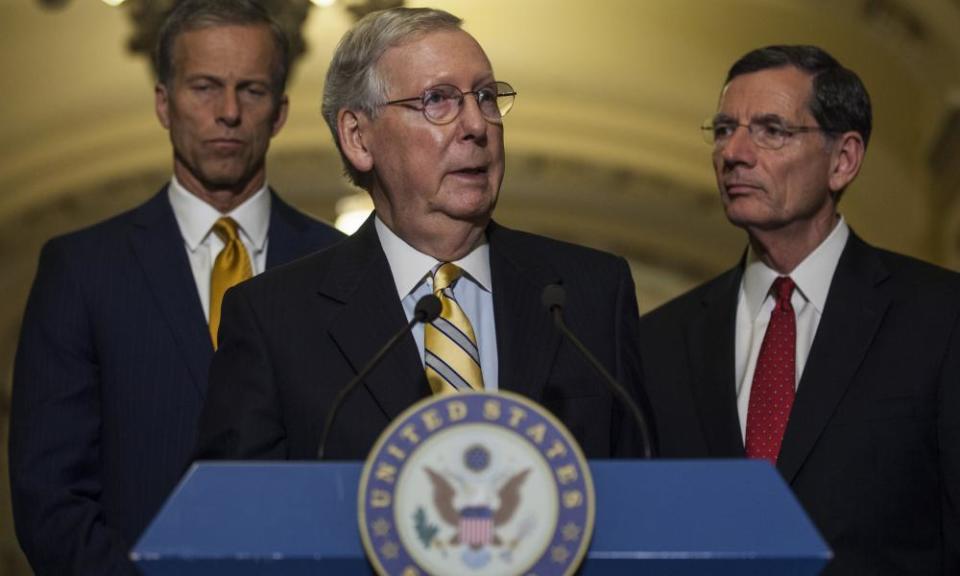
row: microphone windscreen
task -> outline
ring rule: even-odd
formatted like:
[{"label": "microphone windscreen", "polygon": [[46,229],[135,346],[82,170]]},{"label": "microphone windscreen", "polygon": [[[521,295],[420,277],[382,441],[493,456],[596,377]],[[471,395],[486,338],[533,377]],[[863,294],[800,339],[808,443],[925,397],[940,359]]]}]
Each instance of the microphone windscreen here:
[{"label": "microphone windscreen", "polygon": [[429,323],[436,319],[441,314],[441,303],[438,297],[433,294],[428,294],[419,299],[415,307],[414,313],[414,317],[419,319],[422,323]]},{"label": "microphone windscreen", "polygon": [[558,284],[550,284],[545,287],[542,293],[542,303],[548,310],[552,310],[555,308],[564,308],[566,293],[564,287]]}]

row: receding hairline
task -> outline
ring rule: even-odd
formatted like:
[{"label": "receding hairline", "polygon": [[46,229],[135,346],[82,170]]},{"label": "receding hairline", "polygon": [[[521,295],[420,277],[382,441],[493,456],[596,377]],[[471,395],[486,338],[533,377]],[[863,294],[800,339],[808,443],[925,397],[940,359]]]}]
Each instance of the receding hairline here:
[{"label": "receding hairline", "polygon": [[266,44],[270,46],[272,65],[266,72],[272,83],[274,71],[283,64],[283,52],[277,45],[273,32],[269,24],[256,22],[244,23],[236,23],[211,20],[206,22],[197,22],[197,25],[183,28],[173,37],[170,47],[170,71],[174,73],[170,77],[171,82],[176,76],[177,65],[182,57],[182,40],[188,35],[209,30],[238,29],[258,29],[265,34]]},{"label": "receding hairline", "polygon": [[445,34],[457,34],[462,35],[469,39],[483,57],[483,58],[492,75],[493,71],[492,62],[480,43],[474,36],[459,26],[426,30],[419,30],[403,37],[385,46],[384,50],[373,62],[371,67],[383,82],[392,74],[403,73],[405,69],[396,70],[392,68],[388,69],[381,68],[381,62],[389,52],[407,47],[420,42],[429,37]]},{"label": "receding hairline", "polygon": [[798,73],[806,79],[806,94],[803,103],[809,110],[809,107],[815,97],[815,90],[814,81],[816,75],[793,64],[788,63],[780,66],[765,68],[739,74],[728,80],[722,87],[718,98],[717,107],[719,111],[719,105],[732,83],[741,78],[752,76],[767,72],[779,72],[792,70]]}]

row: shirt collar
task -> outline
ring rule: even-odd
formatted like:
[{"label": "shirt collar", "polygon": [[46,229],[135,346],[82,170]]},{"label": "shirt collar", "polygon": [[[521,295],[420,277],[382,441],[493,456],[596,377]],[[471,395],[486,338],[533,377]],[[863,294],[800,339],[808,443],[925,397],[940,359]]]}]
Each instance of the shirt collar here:
[{"label": "shirt collar", "polygon": [[[793,280],[802,296],[815,307],[818,313],[822,314],[835,270],[849,236],[849,228],[842,216],[834,229],[823,242],[796,267],[789,275]],[[757,317],[774,281],[780,274],[759,260],[752,247],[748,247],[746,266],[742,284],[749,316],[753,321]]]},{"label": "shirt collar", "polygon": [[[401,300],[413,291],[437,265],[440,261],[415,249],[386,226],[379,217],[375,215],[375,227],[382,247],[389,263],[398,294]],[[489,259],[489,246],[484,235],[482,242],[463,258],[454,262],[459,267],[477,284],[486,291],[492,292],[492,286]]]},{"label": "shirt collar", "polygon": [[183,237],[189,249],[193,252],[206,239],[216,221],[223,216],[229,216],[236,221],[241,232],[250,243],[256,252],[262,251],[266,241],[269,225],[271,199],[266,183],[252,196],[227,214],[222,214],[212,206],[184,188],[174,175],[168,190],[168,196]]}]

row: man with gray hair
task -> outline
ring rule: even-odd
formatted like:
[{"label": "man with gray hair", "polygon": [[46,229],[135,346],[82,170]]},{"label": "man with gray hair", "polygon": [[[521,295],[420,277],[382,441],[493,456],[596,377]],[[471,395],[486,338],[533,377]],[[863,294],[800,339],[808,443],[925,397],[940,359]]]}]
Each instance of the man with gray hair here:
[{"label": "man with gray hair", "polygon": [[646,315],[641,322],[643,363],[650,400],[654,405],[661,456],[681,458],[751,458],[768,460],[787,482],[835,553],[823,576],[960,575],[960,274],[872,246],[859,237],[838,211],[838,200],[860,171],[872,131],[870,96],[857,74],[819,47],[781,45],[754,49],[733,64],[721,91],[716,113],[703,127],[712,155],[719,195],[728,220],[746,232],[747,247],[741,260],[728,271]]},{"label": "man with gray hair", "polygon": [[337,231],[292,209],[266,186],[265,157],[270,140],[284,124],[288,103],[284,93],[288,67],[286,36],[259,5],[249,0],[187,0],[179,3],[163,26],[157,51],[156,113],[173,146],[173,178],[161,191],[141,206],[92,227],[51,240],[44,248],[24,318],[15,367],[10,439],[10,471],[17,538],[38,575],[104,575],[136,573],[126,554],[171,491],[189,462],[215,344],[223,290],[243,278],[325,246],[342,237]]},{"label": "man with gray hair", "polygon": [[510,110],[517,92],[497,77],[483,50],[455,16],[439,10],[398,8],[368,15],[341,39],[327,75],[323,111],[351,180],[370,194],[376,211],[354,236],[330,249],[236,287],[225,298],[222,344],[212,364],[210,393],[200,422],[199,458],[315,459],[324,420],[339,391],[395,332],[411,320],[418,299],[433,292],[443,303],[443,312],[434,323],[415,327],[343,403],[325,448],[331,459],[363,459],[390,421],[411,404],[428,395],[463,390],[510,390],[542,403],[567,425],[589,457],[631,456],[638,447],[631,422],[597,374],[558,333],[540,299],[545,287],[561,283],[567,292],[566,320],[611,374],[636,393],[639,387],[636,342],[638,316],[633,282],[626,261],[609,254],[504,228],[491,220],[504,172],[503,116]]}]

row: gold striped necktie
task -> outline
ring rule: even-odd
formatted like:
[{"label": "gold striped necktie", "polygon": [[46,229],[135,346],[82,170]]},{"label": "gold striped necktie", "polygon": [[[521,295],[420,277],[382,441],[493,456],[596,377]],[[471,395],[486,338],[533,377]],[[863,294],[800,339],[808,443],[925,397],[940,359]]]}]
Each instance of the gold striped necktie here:
[{"label": "gold striped necktie", "polygon": [[467,390],[484,390],[477,342],[471,323],[454,298],[453,285],[462,275],[462,270],[452,263],[443,263],[435,272],[433,278],[433,292],[441,301],[441,315],[424,328],[426,373],[432,392],[437,394]]},{"label": "gold striped necktie", "polygon": [[217,349],[217,336],[221,315],[222,300],[225,293],[229,288],[252,276],[252,270],[249,256],[242,242],[239,237],[237,223],[230,217],[220,217],[213,226],[212,231],[223,241],[224,246],[216,258],[211,272],[209,328],[214,348]]}]

